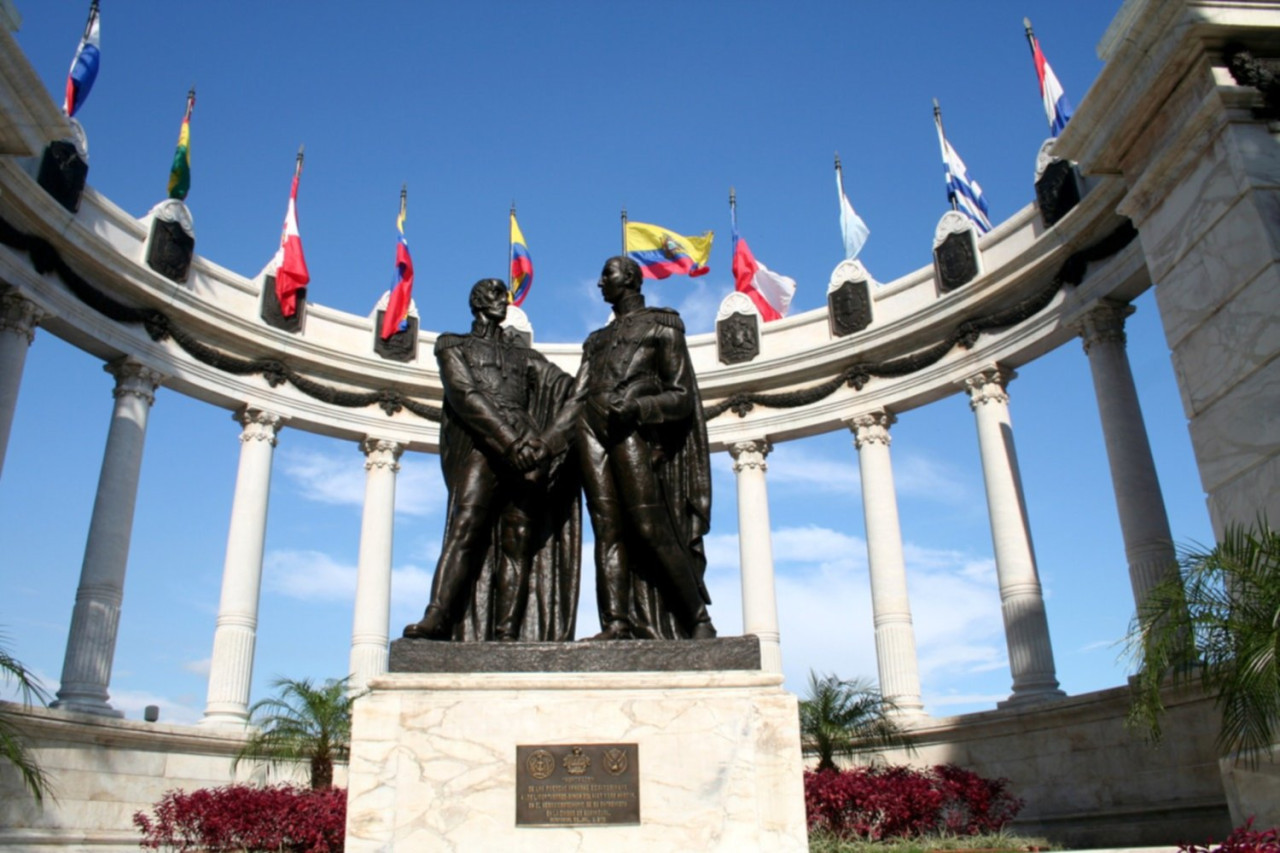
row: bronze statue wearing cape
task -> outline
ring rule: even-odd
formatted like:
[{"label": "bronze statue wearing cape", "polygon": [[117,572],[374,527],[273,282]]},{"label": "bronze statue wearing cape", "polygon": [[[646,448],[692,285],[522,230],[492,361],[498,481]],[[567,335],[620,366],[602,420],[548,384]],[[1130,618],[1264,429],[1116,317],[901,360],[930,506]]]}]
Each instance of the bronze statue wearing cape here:
[{"label": "bronze statue wearing cape", "polygon": [[580,485],[574,455],[549,452],[539,436],[565,404],[572,390],[572,378],[500,326],[508,301],[506,285],[498,279],[485,279],[473,286],[470,303],[475,320],[469,335],[442,334],[435,345],[445,394],[440,443],[441,464],[449,494],[444,543],[432,585],[431,600],[421,621],[406,626],[404,637],[458,641],[565,641],[574,639],[580,572],[581,532]]}]

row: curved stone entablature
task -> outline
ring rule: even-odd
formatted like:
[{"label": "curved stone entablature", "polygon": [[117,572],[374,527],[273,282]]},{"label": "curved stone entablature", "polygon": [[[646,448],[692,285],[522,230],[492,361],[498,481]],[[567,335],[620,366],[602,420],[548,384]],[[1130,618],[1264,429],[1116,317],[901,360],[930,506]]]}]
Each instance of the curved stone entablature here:
[{"label": "curved stone entablature", "polygon": [[[262,277],[250,279],[195,255],[185,282],[174,282],[149,268],[144,257],[149,227],[87,186],[77,213],[70,212],[36,184],[33,165],[44,145],[71,131],[41,87],[6,77],[7,102],[20,101],[33,121],[23,129],[27,157],[0,156],[0,278],[43,311],[42,327],[105,360],[127,355],[167,376],[166,386],[225,408],[262,407],[284,416],[290,426],[357,441],[373,435],[432,452],[437,448],[441,383],[431,354],[437,333],[423,330],[415,359],[400,364],[375,355],[373,320],[308,303],[305,332],[293,335],[267,326],[259,317]],[[839,429],[860,412],[881,409],[900,412],[958,392],[964,378],[990,363],[1018,366],[1074,337],[1071,321],[1101,296],[1128,301],[1150,282],[1130,224],[1114,211],[1123,191],[1119,184],[1100,180],[1070,214],[1046,231],[1032,203],[980,239],[982,274],[961,288],[938,296],[933,264],[873,289],[873,321],[863,330],[835,338],[825,307],[763,326],[758,355],[742,363],[722,364],[714,332],[689,337],[715,448],[746,439],[787,439]],[[539,350],[566,370],[575,371],[581,350],[576,344],[541,344]]]}]

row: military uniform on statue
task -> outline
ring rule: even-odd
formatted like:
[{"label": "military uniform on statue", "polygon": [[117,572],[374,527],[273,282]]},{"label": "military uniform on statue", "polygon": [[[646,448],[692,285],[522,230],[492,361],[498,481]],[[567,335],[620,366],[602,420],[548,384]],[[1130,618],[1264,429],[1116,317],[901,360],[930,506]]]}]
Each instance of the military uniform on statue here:
[{"label": "military uniform on statue", "polygon": [[628,257],[614,257],[606,263],[599,282],[604,299],[614,307],[615,321],[588,336],[572,400],[546,435],[546,445],[556,451],[575,441],[595,537],[598,601],[602,630],[594,639],[708,639],[717,635],[705,606],[711,602],[703,580],[707,561],[702,541],[710,522],[711,483],[708,442],[702,408],[679,314],[671,309],[646,307],[641,291],[641,268]]},{"label": "military uniform on statue", "polygon": [[432,585],[431,600],[421,621],[405,627],[406,638],[476,641],[493,640],[556,641],[573,640],[580,573],[580,502],[575,460],[547,453],[537,436],[564,403],[572,387],[572,378],[501,328],[508,302],[507,287],[498,279],[483,279],[472,288],[470,303],[475,320],[470,335],[441,334],[435,347],[445,393],[439,452],[449,495],[444,543]]}]

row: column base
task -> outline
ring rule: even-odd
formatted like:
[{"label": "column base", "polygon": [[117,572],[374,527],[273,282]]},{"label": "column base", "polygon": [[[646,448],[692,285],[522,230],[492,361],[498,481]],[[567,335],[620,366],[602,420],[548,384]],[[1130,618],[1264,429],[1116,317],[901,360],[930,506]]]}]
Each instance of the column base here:
[{"label": "column base", "polygon": [[115,709],[106,702],[95,698],[71,698],[63,699],[59,698],[48,706],[54,709],[121,719],[125,716],[124,712]]},{"label": "column base", "polygon": [[1067,693],[1055,687],[1033,690],[1025,690],[1011,694],[1007,699],[997,703],[997,709],[1002,709],[1016,708],[1052,702],[1067,698]]},{"label": "column base", "polygon": [[244,713],[207,711],[198,724],[202,727],[224,729],[232,729],[243,730],[249,727],[248,715]]}]

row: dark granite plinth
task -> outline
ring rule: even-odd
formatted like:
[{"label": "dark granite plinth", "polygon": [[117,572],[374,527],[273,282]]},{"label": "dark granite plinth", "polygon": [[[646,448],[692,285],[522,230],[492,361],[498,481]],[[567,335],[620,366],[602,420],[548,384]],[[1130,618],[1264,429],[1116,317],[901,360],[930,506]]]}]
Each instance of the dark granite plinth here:
[{"label": "dark granite plinth", "polygon": [[707,640],[670,641],[648,640],[622,640],[544,643],[474,643],[400,639],[391,643],[389,668],[392,673],[545,672],[608,672],[746,670],[760,670],[760,654],[758,637],[751,635]]}]

